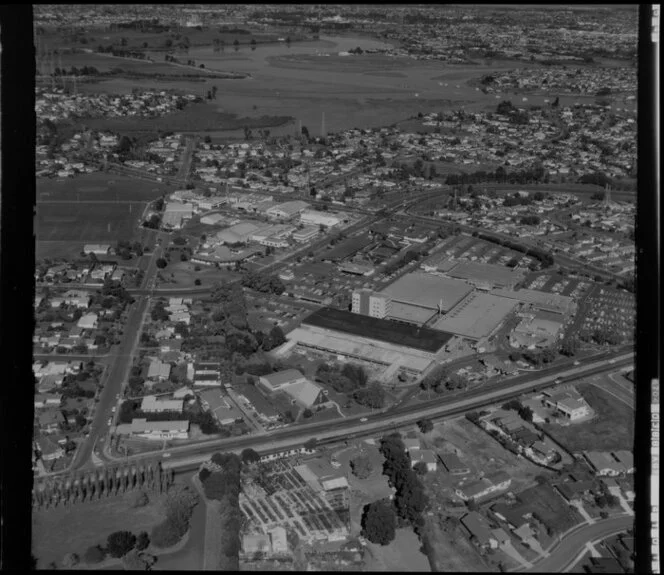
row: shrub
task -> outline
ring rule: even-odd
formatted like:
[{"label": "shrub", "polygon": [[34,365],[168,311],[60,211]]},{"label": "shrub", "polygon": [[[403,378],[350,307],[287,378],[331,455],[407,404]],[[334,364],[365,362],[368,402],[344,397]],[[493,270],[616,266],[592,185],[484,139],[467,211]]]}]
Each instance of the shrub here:
[{"label": "shrub", "polygon": [[136,549],[140,551],[144,550],[148,547],[150,543],[150,539],[148,533],[145,531],[141,531],[138,535],[136,543]]},{"label": "shrub", "polygon": [[186,526],[184,526],[184,531],[182,525],[169,518],[154,527],[150,536],[150,539],[153,545],[158,548],[165,548],[173,546],[179,541],[186,531]]},{"label": "shrub", "polygon": [[79,556],[75,553],[67,553],[64,557],[62,562],[62,566],[67,569],[68,569],[78,564],[80,560]]},{"label": "shrub", "polygon": [[85,553],[83,557],[85,562],[89,564],[95,564],[99,563],[105,559],[106,553],[104,549],[98,545],[95,545],[88,548]]},{"label": "shrub", "polygon": [[142,490],[132,494],[131,508],[143,507],[149,503],[149,499],[147,494]]},{"label": "shrub", "polygon": [[353,474],[360,479],[364,479],[370,476],[373,470],[370,457],[366,455],[358,455],[350,461],[350,464]]},{"label": "shrub", "polygon": [[117,531],[109,535],[107,541],[107,546],[108,552],[112,557],[119,558],[124,556],[132,549],[133,549],[136,543],[136,536],[132,533],[128,531]]}]

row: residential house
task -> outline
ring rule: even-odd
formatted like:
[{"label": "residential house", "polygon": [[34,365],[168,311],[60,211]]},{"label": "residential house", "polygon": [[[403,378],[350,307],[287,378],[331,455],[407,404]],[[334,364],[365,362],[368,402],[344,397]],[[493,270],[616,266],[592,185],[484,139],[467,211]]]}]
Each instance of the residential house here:
[{"label": "residential house", "polygon": [[465,501],[473,499],[475,500],[503,491],[508,488],[511,483],[511,478],[504,472],[496,472],[493,476],[481,478],[481,479],[460,484],[455,491],[458,496]]},{"label": "residential house", "polygon": [[289,369],[282,371],[259,377],[259,384],[267,391],[271,393],[280,389],[286,386],[307,381],[306,377],[299,371],[295,369]]},{"label": "residential house", "polygon": [[63,457],[65,454],[64,450],[57,442],[46,436],[41,436],[34,441],[34,449],[39,452],[40,456],[43,461],[52,461]]},{"label": "residential house", "polygon": [[86,254],[90,254],[90,253],[94,254],[98,256],[104,256],[109,254],[111,247],[109,244],[85,244],[82,251]]},{"label": "residential house", "polygon": [[424,462],[426,466],[428,472],[433,472],[437,470],[437,458],[434,452],[430,450],[417,450],[411,457],[411,464],[413,468],[418,462]]},{"label": "residential house", "polygon": [[61,404],[62,396],[58,394],[36,394],[34,398],[34,405],[36,409],[45,408],[54,406],[58,406]]},{"label": "residential house", "polygon": [[583,418],[592,414],[592,411],[590,407],[576,390],[572,389],[552,394],[544,399],[545,405],[554,409],[560,414],[566,417],[571,421],[574,421]]},{"label": "residential house", "polygon": [[141,411],[148,413],[178,412],[182,412],[183,408],[183,399],[161,400],[153,395],[143,397],[141,404]]},{"label": "residential house", "polygon": [[261,534],[251,534],[247,535],[244,535],[242,539],[242,549],[244,554],[249,555],[257,553],[269,553],[271,550],[271,540],[269,535]]},{"label": "residential house", "polygon": [[148,369],[147,379],[152,380],[164,381],[168,379],[170,375],[171,369],[171,365],[167,363],[164,363],[160,360],[156,358],[151,358],[151,362]]},{"label": "residential house", "polygon": [[97,325],[98,317],[97,313],[88,313],[80,318],[77,324],[79,328],[86,329],[95,329]]},{"label": "residential house", "polygon": [[451,453],[440,453],[439,456],[441,460],[446,471],[452,475],[464,475],[470,473],[470,468],[461,461],[459,457],[455,454]]},{"label": "residential house", "polygon": [[59,409],[51,407],[40,413],[37,417],[40,428],[43,433],[56,433],[59,428],[59,424],[63,422],[63,416]]},{"label": "residential house", "polygon": [[173,394],[173,398],[176,399],[184,399],[188,397],[195,397],[195,395],[193,391],[189,388],[185,386],[174,391]]},{"label": "residential house", "polygon": [[491,529],[491,547],[494,548],[496,547],[501,548],[506,545],[510,543],[510,536],[501,528]]},{"label": "residential house", "polygon": [[460,521],[474,540],[482,547],[490,547],[491,535],[490,527],[485,519],[479,513],[472,511],[461,518]]},{"label": "residential house", "polygon": [[227,399],[223,397],[220,391],[216,390],[208,390],[199,394],[203,407],[214,415],[221,425],[229,425],[242,418],[243,414],[236,406],[231,404]]},{"label": "residential house", "polygon": [[610,452],[584,451],[583,454],[586,460],[595,471],[596,475],[601,476],[615,476],[626,473],[628,469],[625,464],[615,458]]}]

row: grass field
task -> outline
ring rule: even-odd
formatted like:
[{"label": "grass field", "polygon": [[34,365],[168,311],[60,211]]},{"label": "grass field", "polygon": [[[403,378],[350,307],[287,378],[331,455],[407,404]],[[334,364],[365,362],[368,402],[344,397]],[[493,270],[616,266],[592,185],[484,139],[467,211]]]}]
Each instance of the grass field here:
[{"label": "grass field", "polygon": [[[252,129],[259,127],[273,127],[291,123],[294,118],[286,115],[262,115],[255,117],[238,117],[236,114],[224,111],[213,101],[189,105],[183,110],[158,118],[135,118],[131,117],[115,118],[96,118],[79,121],[92,129],[107,130],[123,133],[170,131],[181,132],[206,132],[212,130],[234,130],[241,129],[246,126]],[[199,93],[200,87],[188,92]]]},{"label": "grass field", "polygon": [[45,241],[71,241],[95,243],[100,242],[114,242],[120,239],[131,239],[135,232],[144,208],[144,204],[140,202],[118,203],[78,203],[74,202],[60,203],[42,203],[37,204],[36,233],[38,242]]},{"label": "grass field", "polygon": [[365,560],[365,570],[370,571],[395,572],[403,571],[426,572],[431,571],[431,567],[427,558],[420,550],[421,545],[417,537],[410,528],[401,528],[396,530],[396,537],[389,545],[383,546],[376,544],[368,543],[367,547],[369,558]]},{"label": "grass field", "polygon": [[482,572],[488,570],[482,558],[458,525],[449,532],[442,528],[440,521],[443,517],[439,514],[438,519],[428,517],[425,531],[432,546],[432,551],[429,559],[431,566],[431,571],[446,572]]},{"label": "grass field", "polygon": [[537,515],[544,525],[550,527],[554,533],[563,533],[575,525],[579,523],[582,519],[577,510],[567,505],[561,497],[556,494],[551,486],[546,484],[534,487],[521,492],[516,496],[520,503],[529,511]]},{"label": "grass field", "polygon": [[125,176],[100,172],[78,176],[74,179],[53,179],[39,178],[36,182],[37,202],[44,201],[76,201],[80,200],[113,202],[117,200],[142,202],[155,199],[172,191],[167,185],[141,180],[133,179]]},{"label": "grass field", "polygon": [[579,385],[577,389],[596,413],[596,417],[591,421],[564,427],[552,424],[543,424],[543,430],[573,453],[585,450],[601,451],[630,450],[634,448],[634,433],[635,415],[632,409],[595,386],[591,385]]},{"label": "grass field", "polygon": [[153,526],[164,519],[158,495],[150,495],[150,503],[144,507],[132,509],[128,501],[120,497],[110,498],[73,506],[68,509],[62,507],[33,513],[32,518],[32,542],[33,554],[39,559],[39,568],[45,568],[52,560],[59,564],[65,554],[73,551],[81,556],[90,545],[104,544],[109,534],[118,530],[130,530],[136,534],[143,530],[150,531]]}]

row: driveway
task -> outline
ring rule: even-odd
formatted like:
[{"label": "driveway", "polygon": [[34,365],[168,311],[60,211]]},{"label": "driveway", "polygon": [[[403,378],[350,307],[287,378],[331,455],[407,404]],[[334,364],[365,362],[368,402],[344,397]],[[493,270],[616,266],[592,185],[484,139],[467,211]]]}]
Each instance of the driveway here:
[{"label": "driveway", "polygon": [[[586,551],[586,543],[605,539],[612,535],[626,531],[634,526],[634,516],[624,514],[598,521],[591,525],[583,524],[572,530],[551,550],[549,556],[536,562],[527,572],[536,573],[559,573],[564,571],[575,561],[579,554]],[[521,571],[524,569],[518,568],[513,571]]]}]

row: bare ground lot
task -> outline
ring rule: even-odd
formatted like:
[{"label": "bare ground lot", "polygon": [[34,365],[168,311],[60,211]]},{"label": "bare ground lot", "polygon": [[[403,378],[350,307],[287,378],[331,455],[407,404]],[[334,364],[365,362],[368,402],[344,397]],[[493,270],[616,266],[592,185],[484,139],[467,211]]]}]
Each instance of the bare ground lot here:
[{"label": "bare ground lot", "polygon": [[601,451],[632,450],[634,446],[634,411],[630,407],[593,385],[586,384],[577,386],[578,390],[596,413],[596,417],[591,421],[564,427],[552,424],[543,424],[543,430],[573,453],[585,450]]},{"label": "bare ground lot", "polygon": [[164,519],[158,494],[149,494],[150,502],[145,507],[131,509],[128,501],[121,497],[113,497],[93,502],[75,505],[67,509],[60,507],[49,510],[34,512],[32,516],[32,538],[33,554],[38,558],[40,568],[45,568],[52,560],[59,564],[65,554],[71,552],[82,555],[90,545],[105,544],[106,539],[110,533],[120,530],[130,530],[136,534],[143,530],[150,531],[153,526]]},{"label": "bare ground lot", "polygon": [[442,516],[427,518],[426,532],[432,547],[429,559],[432,571],[441,572],[481,572],[490,570],[485,562],[463,532],[461,526],[453,526],[445,523]]}]

